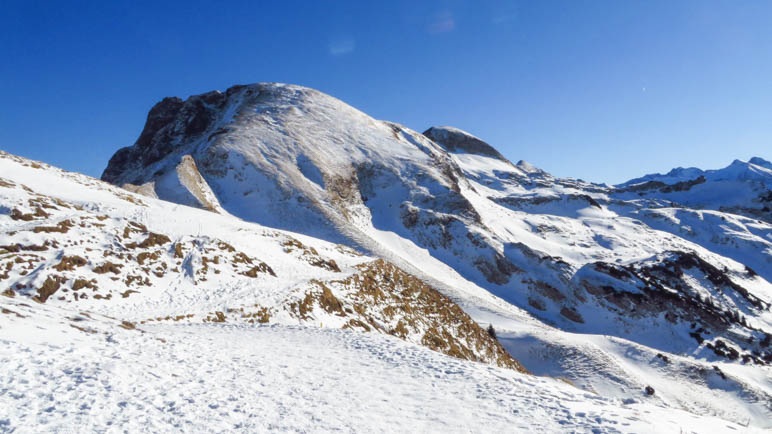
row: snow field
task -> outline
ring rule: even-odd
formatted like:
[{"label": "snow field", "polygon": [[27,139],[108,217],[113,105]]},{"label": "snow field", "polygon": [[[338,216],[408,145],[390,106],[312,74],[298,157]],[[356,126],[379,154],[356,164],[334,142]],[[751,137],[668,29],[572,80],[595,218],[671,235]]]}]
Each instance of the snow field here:
[{"label": "snow field", "polygon": [[0,342],[0,431],[10,432],[520,432],[740,432],[741,428],[728,422],[646,404],[629,405],[580,390],[556,380],[520,374],[513,371],[454,359],[388,336],[322,328],[295,326],[237,326],[218,324],[166,324],[140,327],[142,331],[121,329],[107,319],[86,319],[75,323],[92,333],[62,326],[67,310],[4,302],[8,309],[35,320],[37,327],[11,314],[0,317],[3,333]]}]

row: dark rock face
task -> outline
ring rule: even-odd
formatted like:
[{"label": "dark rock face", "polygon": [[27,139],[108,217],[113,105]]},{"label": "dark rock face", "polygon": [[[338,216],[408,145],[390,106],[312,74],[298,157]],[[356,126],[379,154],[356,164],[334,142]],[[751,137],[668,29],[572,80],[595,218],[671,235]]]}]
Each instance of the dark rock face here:
[{"label": "dark rock face", "polygon": [[186,143],[207,131],[217,121],[218,115],[224,107],[227,99],[226,94],[216,91],[193,96],[184,101],[177,97],[167,97],[152,107],[149,113],[143,130],[136,142],[133,146],[122,148],[113,155],[102,175],[102,180],[113,183],[133,181],[121,178],[133,169],[144,167],[160,160],[174,151],[176,145],[180,143]]},{"label": "dark rock face", "polygon": [[627,187],[618,189],[621,192],[639,192],[653,190],[657,190],[663,193],[667,193],[688,191],[694,186],[705,183],[706,179],[704,175],[701,175],[695,179],[684,181],[680,181],[673,184],[666,184],[660,181],[649,181],[639,184],[631,185]]},{"label": "dark rock face", "polygon": [[107,167],[100,178],[104,181],[114,183],[118,181],[119,177],[137,161],[136,156],[136,148],[132,147],[125,147],[118,150],[110,159]]},{"label": "dark rock face", "polygon": [[143,150],[149,150],[152,143],[153,139],[160,130],[168,124],[172,122],[184,104],[182,99],[175,97],[167,97],[160,102],[154,105],[148,114],[147,120],[142,132],[135,145]]},{"label": "dark rock face", "polygon": [[701,184],[706,182],[706,178],[703,176],[699,176],[698,178],[691,180],[678,182],[660,189],[663,193],[678,192],[686,191],[690,190],[693,186]]},{"label": "dark rock face", "polygon": [[466,134],[459,130],[439,127],[431,127],[422,134],[442,146],[449,152],[463,152],[487,156],[499,159],[503,161],[508,161],[505,157],[489,144],[473,136]]}]

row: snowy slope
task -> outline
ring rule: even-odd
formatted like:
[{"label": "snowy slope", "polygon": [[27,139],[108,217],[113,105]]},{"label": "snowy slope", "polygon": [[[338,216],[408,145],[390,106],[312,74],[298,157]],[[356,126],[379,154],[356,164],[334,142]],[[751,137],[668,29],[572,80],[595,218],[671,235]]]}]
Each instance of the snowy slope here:
[{"label": "snowy slope", "polygon": [[[758,220],[723,212],[664,207],[650,208],[637,201],[624,202],[613,198],[613,189],[577,180],[557,179],[541,171],[523,173],[485,155],[453,154],[475,190],[506,210],[479,200],[483,223],[494,232],[539,251],[545,261],[557,256],[573,274],[571,281],[581,284],[582,297],[599,299],[602,309],[591,309],[585,302],[576,311],[585,322],[569,329],[583,332],[570,334],[493,319],[504,338],[505,346],[534,373],[568,378],[578,386],[612,396],[635,397],[637,391],[650,384],[664,404],[700,413],[718,414],[729,419],[769,426],[771,370],[751,362],[734,363],[731,354],[716,349],[714,335],[702,335],[697,324],[682,320],[701,305],[691,306],[670,294],[694,290],[694,299],[709,299],[724,310],[736,305],[744,313],[751,328],[733,324],[725,335],[738,342],[765,339],[770,329],[769,282],[772,277],[772,226]],[[537,317],[551,321],[550,304],[570,300],[572,296],[545,285],[536,293],[523,290],[521,296]],[[758,309],[731,288],[735,281],[763,299],[763,307]],[[640,268],[660,270],[663,266],[669,281],[658,272],[640,273]],[[768,343],[744,356],[762,355]],[[493,288],[500,296],[517,301],[499,288]],[[687,258],[696,260],[682,267],[671,264],[679,260],[687,264]],[[698,313],[706,322],[711,321],[711,312]],[[544,271],[531,268],[528,274],[538,276]],[[613,318],[613,313],[622,313],[624,318]],[[661,300],[658,295],[659,290],[667,291]],[[695,336],[703,339],[698,345]]]},{"label": "snowy slope", "polygon": [[[498,353],[486,334],[448,300],[406,274],[342,246],[241,221],[233,217],[138,196],[93,179],[0,152],[0,284],[0,361],[0,430],[6,432],[138,431],[304,431],[433,432],[590,431],[621,432],[736,432],[752,421],[738,417],[739,425],[706,414],[705,408],[689,413],[657,398],[615,399],[613,394],[588,392],[551,378],[541,378],[518,372],[518,364]],[[524,332],[561,333],[513,310],[508,321]],[[358,286],[342,276],[371,283],[363,288],[371,297],[359,301]],[[389,321],[403,318],[406,335],[390,330]],[[382,285],[377,270],[361,268],[372,263],[389,270]],[[419,294],[406,301],[394,296],[416,287]],[[521,347],[510,338],[501,338],[510,349]],[[498,317],[488,309],[477,316]]]},{"label": "snowy slope", "polygon": [[557,380],[533,376],[447,357],[389,336],[315,327],[265,325],[165,324],[126,329],[115,319],[42,305],[35,306],[13,300],[4,302],[0,323],[1,388],[0,430],[12,432],[136,431],[159,432],[553,432],[754,432],[747,428],[713,417],[702,417],[645,403],[624,403],[575,388]]},{"label": "snowy slope", "polygon": [[[440,289],[479,322],[492,322],[510,341],[528,344],[508,348],[519,358],[534,353],[532,370],[577,379],[582,385],[626,399],[639,399],[643,385],[657,381],[664,390],[662,404],[717,415],[733,420],[769,427],[772,350],[770,346],[772,287],[772,224],[748,216],[745,202],[707,210],[686,207],[659,194],[690,194],[708,183],[711,187],[694,197],[722,198],[715,189],[725,178],[658,187],[657,194],[569,179],[559,179],[523,161],[513,165],[485,142],[453,127],[434,127],[421,134],[393,123],[378,121],[336,99],[307,88],[281,84],[255,84],[181,99],[166,99],[151,110],[145,129],[135,145],[116,152],[102,178],[117,185],[150,187],[161,199],[176,200],[157,186],[189,157],[223,210],[245,220],[341,243],[389,260]],[[738,374],[728,377],[731,384],[717,385],[704,370],[727,363]],[[756,178],[736,175],[731,182],[747,183],[746,200],[763,193]],[[676,373],[658,368],[657,352],[683,362]],[[544,367],[550,351],[561,358]],[[682,390],[694,390],[689,399],[678,398]],[[758,158],[747,164],[763,169]]]}]

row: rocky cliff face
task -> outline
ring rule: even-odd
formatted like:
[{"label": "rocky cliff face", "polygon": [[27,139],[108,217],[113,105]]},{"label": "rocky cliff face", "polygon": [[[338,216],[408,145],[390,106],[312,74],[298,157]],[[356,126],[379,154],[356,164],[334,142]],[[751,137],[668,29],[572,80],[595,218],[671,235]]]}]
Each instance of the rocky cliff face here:
[{"label": "rocky cliff face", "polygon": [[210,128],[221,115],[228,95],[215,91],[189,98],[185,101],[175,97],[165,98],[150,110],[143,130],[134,146],[123,148],[117,151],[110,160],[102,176],[103,180],[113,183],[130,183],[139,184],[139,178],[133,180],[125,178],[127,172],[135,171],[157,162],[174,151],[176,145],[187,142],[199,136]]}]

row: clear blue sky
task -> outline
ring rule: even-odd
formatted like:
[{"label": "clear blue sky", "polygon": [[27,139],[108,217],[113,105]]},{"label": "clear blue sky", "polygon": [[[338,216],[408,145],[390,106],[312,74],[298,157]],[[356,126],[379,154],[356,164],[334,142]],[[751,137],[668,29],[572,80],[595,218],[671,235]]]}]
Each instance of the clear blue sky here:
[{"label": "clear blue sky", "polygon": [[377,118],[398,122],[420,131],[433,125],[455,125],[485,139],[513,161],[524,159],[559,176],[571,176],[613,184],[639,175],[683,165],[715,168],[756,155],[772,160],[772,1],[481,1],[198,1],[0,1],[0,149],[98,177],[116,148],[134,144],[150,107],[164,96],[187,96],[240,83],[275,81],[307,85],[337,97]]}]

